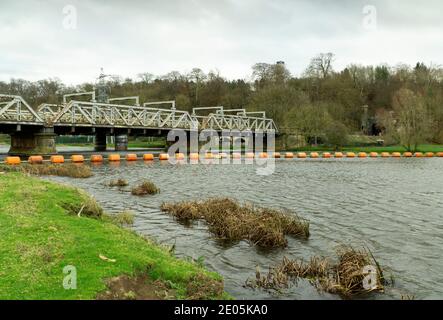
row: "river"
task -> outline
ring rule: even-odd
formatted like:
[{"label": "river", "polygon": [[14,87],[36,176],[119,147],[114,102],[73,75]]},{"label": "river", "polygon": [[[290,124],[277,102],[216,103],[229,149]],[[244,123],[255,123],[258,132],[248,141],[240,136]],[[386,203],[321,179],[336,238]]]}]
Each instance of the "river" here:
[{"label": "river", "polygon": [[[360,159],[277,159],[274,173],[270,175],[257,175],[255,165],[165,164],[158,161],[148,164],[141,161],[116,165],[105,164],[93,167],[95,175],[87,179],[76,179],[56,177],[50,179],[69,183],[82,188],[96,197],[105,210],[114,213],[127,209],[132,210],[136,216],[133,228],[138,232],[149,236],[158,242],[176,247],[175,253],[181,257],[204,258],[204,264],[224,277],[226,290],[236,298],[267,299],[338,299],[336,295],[320,293],[304,280],[279,294],[243,287],[247,277],[254,277],[257,264],[263,272],[271,265],[280,261],[283,256],[308,259],[314,255],[334,256],[334,249],[342,243],[369,247],[381,265],[388,268],[396,281],[385,293],[369,296],[378,299],[400,299],[402,294],[414,295],[416,299],[435,299],[443,297],[443,159],[436,158],[426,159],[394,159]],[[162,202],[206,198],[215,196],[226,196],[268,207],[279,207],[293,210],[311,222],[311,236],[308,241],[289,238],[288,248],[269,251],[260,250],[245,241],[228,247],[221,246],[211,235],[202,221],[188,228],[176,222],[173,218],[158,209]],[[145,178],[153,181],[162,191],[157,195],[142,197],[132,196],[129,191],[131,186]],[[108,181],[121,177],[128,181],[130,186],[122,189],[106,187]]]}]

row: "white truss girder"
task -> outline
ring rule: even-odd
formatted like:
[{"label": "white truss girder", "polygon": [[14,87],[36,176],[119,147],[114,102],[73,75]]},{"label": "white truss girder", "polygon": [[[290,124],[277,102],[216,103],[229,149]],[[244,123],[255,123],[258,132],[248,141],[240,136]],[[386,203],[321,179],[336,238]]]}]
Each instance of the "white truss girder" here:
[{"label": "white truss girder", "polygon": [[0,94],[0,123],[23,124],[43,124],[44,120],[33,110],[21,96]]},{"label": "white truss girder", "polygon": [[[35,112],[20,96],[0,95],[0,123],[30,123],[51,126],[70,126],[131,128],[152,129],[172,129],[199,130],[208,129],[218,131],[227,130],[273,131],[277,131],[274,121],[266,117],[264,113],[255,112],[263,117],[254,117],[249,115],[242,109],[227,110],[223,113],[223,107],[199,108],[194,108],[192,115],[185,111],[181,111],[174,108],[169,109],[148,107],[157,103],[148,103],[142,106],[136,105],[125,105],[110,103],[87,102],[72,100],[61,105],[53,104],[41,104]],[[208,110],[216,108],[216,112],[208,115],[196,115],[196,110]],[[239,110],[243,111],[236,114],[228,114]]]}]

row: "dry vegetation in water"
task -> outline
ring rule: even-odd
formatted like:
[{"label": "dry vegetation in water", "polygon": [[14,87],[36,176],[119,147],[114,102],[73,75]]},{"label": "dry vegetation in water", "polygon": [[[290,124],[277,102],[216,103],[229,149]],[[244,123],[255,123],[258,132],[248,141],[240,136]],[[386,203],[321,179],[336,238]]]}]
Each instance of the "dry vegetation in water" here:
[{"label": "dry vegetation in water", "polygon": [[93,174],[90,167],[86,165],[82,164],[80,165],[67,163],[69,164],[31,164],[9,165],[0,165],[0,171],[9,172],[17,172],[34,175],[45,176],[45,175],[62,176],[76,178],[87,178],[92,176]]},{"label": "dry vegetation in water", "polygon": [[134,214],[132,211],[126,210],[124,211],[123,211],[111,216],[113,221],[119,225],[123,226],[124,225],[133,225],[134,223]]},{"label": "dry vegetation in water", "polygon": [[129,183],[125,179],[119,178],[120,179],[112,180],[110,181],[108,185],[111,187],[115,187],[116,186],[121,187],[128,186]]},{"label": "dry vegetation in water", "polygon": [[188,225],[192,220],[202,219],[206,221],[209,227],[209,231],[215,235],[218,239],[232,241],[247,240],[256,245],[262,247],[284,247],[288,244],[285,235],[289,235],[305,239],[309,238],[309,222],[299,217],[293,213],[280,210],[257,207],[249,204],[242,205],[237,201],[227,198],[214,198],[204,201],[187,201],[176,203],[162,203],[161,210],[173,215],[177,220]]},{"label": "dry vegetation in water", "polygon": [[135,187],[131,190],[131,193],[134,195],[138,195],[138,196],[142,195],[155,194],[160,192],[160,190],[153,182],[146,180],[139,185]]},{"label": "dry vegetation in water", "polygon": [[[281,263],[271,268],[266,275],[262,275],[258,269],[256,271],[256,278],[252,280],[248,279],[246,285],[250,287],[277,290],[288,288],[292,281],[296,281],[299,277],[307,279],[320,290],[331,293],[335,293],[345,297],[351,297],[357,295],[374,291],[383,292],[386,281],[381,268],[369,250],[357,250],[349,246],[342,246],[337,249],[338,262],[332,263],[329,259],[321,257],[312,257],[308,263],[301,260],[291,260],[285,257]],[[376,271],[375,276],[376,283],[370,285],[368,289],[364,287],[364,279],[368,275],[364,270],[365,266],[370,266]]]}]

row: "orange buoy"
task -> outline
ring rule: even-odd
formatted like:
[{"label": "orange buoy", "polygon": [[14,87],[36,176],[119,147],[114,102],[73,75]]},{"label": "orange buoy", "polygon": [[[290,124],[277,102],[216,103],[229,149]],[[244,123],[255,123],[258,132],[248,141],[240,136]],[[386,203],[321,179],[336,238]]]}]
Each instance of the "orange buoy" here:
[{"label": "orange buoy", "polygon": [[427,157],[434,157],[434,153],[432,152],[428,152],[424,155]]},{"label": "orange buoy", "polygon": [[90,160],[91,162],[95,162],[95,163],[99,162],[103,162],[103,156],[101,155],[91,155]]},{"label": "orange buoy", "polygon": [[274,152],[273,155],[274,158],[280,158],[281,156],[282,155],[278,152]]},{"label": "orange buoy", "polygon": [[159,160],[169,160],[169,154],[165,153],[160,153],[159,156]]},{"label": "orange buoy", "polygon": [[127,154],[125,158],[126,158],[126,161],[136,161],[138,157],[137,156],[136,154]]},{"label": "orange buoy", "polygon": [[354,152],[347,152],[346,155],[347,158],[354,158],[356,156]]},{"label": "orange buoy", "polygon": [[393,152],[392,155],[392,157],[397,158],[401,157],[401,153],[399,152]]},{"label": "orange buoy", "polygon": [[285,158],[294,158],[294,154],[291,152],[286,152],[285,154]]},{"label": "orange buoy", "polygon": [[388,152],[382,152],[381,155],[381,157],[385,158],[390,157],[390,153]]},{"label": "orange buoy", "polygon": [[110,154],[108,157],[108,161],[114,162],[113,161],[117,162],[120,161],[120,155],[118,154]]},{"label": "orange buoy", "polygon": [[331,158],[332,156],[330,152],[323,152],[322,155],[323,158]]},{"label": "orange buoy", "polygon": [[235,159],[240,159],[241,157],[241,153],[239,153],[235,152],[237,153],[232,153],[232,158]]},{"label": "orange buoy", "polygon": [[20,157],[16,156],[9,156],[5,158],[5,163],[9,165],[16,165],[21,163],[21,161]]},{"label": "orange buoy", "polygon": [[319,153],[317,152],[311,152],[310,155],[311,158],[319,158]]},{"label": "orange buoy", "polygon": [[254,156],[255,156],[253,152],[246,152],[245,154],[245,158],[252,159],[250,158],[254,158]]},{"label": "orange buoy", "polygon": [[438,157],[443,157],[443,152],[439,152],[435,155]]},{"label": "orange buoy", "polygon": [[30,156],[28,159],[28,163],[33,164],[39,164],[43,163],[43,157],[41,156]]},{"label": "orange buoy", "polygon": [[53,164],[60,163],[64,163],[64,157],[61,155],[54,155],[50,157],[50,158],[51,163],[55,163]]},{"label": "orange buoy", "polygon": [[370,152],[370,157],[374,158],[378,157],[378,153],[376,152]]},{"label": "orange buoy", "polygon": [[259,158],[268,158],[268,154],[265,152],[260,152],[259,154]]},{"label": "orange buoy", "polygon": [[197,153],[190,153],[189,155],[189,159],[192,160],[198,160],[199,158],[199,154]]},{"label": "orange buoy", "polygon": [[143,156],[143,160],[146,161],[150,161],[154,160],[154,155],[152,154],[144,154]]},{"label": "orange buoy", "polygon": [[175,159],[178,160],[184,160],[185,158],[184,154],[182,153],[175,153]]},{"label": "orange buoy", "polygon": [[367,157],[367,153],[363,152],[359,152],[358,155],[359,158],[366,158]]},{"label": "orange buoy", "polygon": [[82,155],[72,155],[71,157],[71,161],[75,163],[83,163],[84,161],[84,156]]},{"label": "orange buoy", "polygon": [[421,152],[417,152],[413,155],[416,157],[423,157],[423,153]]},{"label": "orange buoy", "polygon": [[298,153],[297,154],[297,158],[306,158],[307,156],[308,155],[304,152],[300,152]]},{"label": "orange buoy", "polygon": [[334,156],[336,157],[334,158],[342,158],[343,157],[343,153],[341,152],[335,152]]},{"label": "orange buoy", "polygon": [[403,157],[407,157],[408,158],[413,156],[414,155],[410,152],[404,152],[403,155]]},{"label": "orange buoy", "polygon": [[213,159],[214,157],[213,153],[212,152],[208,152],[206,153],[205,154],[205,159]]}]

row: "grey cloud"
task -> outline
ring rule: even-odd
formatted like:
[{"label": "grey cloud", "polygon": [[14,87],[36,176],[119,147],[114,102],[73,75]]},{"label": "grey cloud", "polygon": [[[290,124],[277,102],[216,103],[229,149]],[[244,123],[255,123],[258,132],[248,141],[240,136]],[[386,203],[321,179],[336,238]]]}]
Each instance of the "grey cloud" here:
[{"label": "grey cloud", "polygon": [[[57,77],[67,82],[76,83],[92,80],[103,66],[108,73],[134,77],[139,72],[147,71],[156,74],[163,74],[171,70],[188,71],[197,65],[207,71],[217,68],[227,78],[246,78],[250,73],[250,66],[257,62],[272,62],[284,59],[293,74],[300,74],[312,56],[320,52],[333,51],[337,56],[335,67],[340,69],[352,62],[369,64],[406,62],[412,64],[419,60],[439,62],[442,45],[439,41],[443,23],[439,15],[443,6],[440,1],[429,0],[422,3],[413,0],[363,1],[344,0],[340,1],[239,0],[109,1],[40,1],[34,0],[14,1],[2,0],[0,4],[0,80],[7,80],[11,77],[20,77],[32,80],[50,77]],[[67,4],[73,4],[78,10],[78,27],[75,31],[62,29],[62,7]],[[378,29],[370,32],[362,28],[362,7],[369,4],[376,6],[378,15]]]}]

